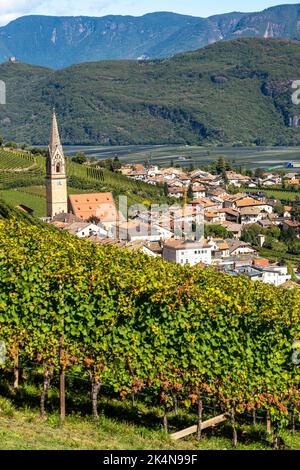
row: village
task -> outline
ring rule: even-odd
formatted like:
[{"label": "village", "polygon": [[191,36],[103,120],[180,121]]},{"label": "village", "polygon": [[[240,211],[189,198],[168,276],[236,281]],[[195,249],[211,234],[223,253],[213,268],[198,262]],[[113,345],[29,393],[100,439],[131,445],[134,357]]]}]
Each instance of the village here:
[{"label": "village", "polygon": [[[163,185],[170,199],[170,205],[134,206],[122,210],[122,202],[117,204],[111,192],[88,194],[67,195],[65,168],[65,159],[60,141],[57,122],[54,113],[47,165],[47,222],[76,236],[100,244],[109,244],[135,251],[141,251],[147,255],[162,258],[167,261],[192,266],[211,266],[234,276],[241,275],[267,283],[288,288],[298,286],[294,279],[298,272],[291,272],[288,266],[282,263],[273,263],[259,252],[266,242],[266,230],[276,226],[285,231],[293,231],[298,239],[300,235],[300,223],[292,220],[292,206],[284,206],[282,214],[277,212],[278,200],[266,197],[262,193],[252,194],[251,188],[281,184],[283,178],[275,174],[262,172],[260,177],[253,178],[231,171],[225,171],[217,175],[198,169],[188,172],[179,167],[161,168],[153,165],[135,164],[125,164],[119,169],[124,176],[155,185]],[[244,240],[245,228],[254,225],[261,228],[255,244]],[[285,180],[290,184],[299,185],[297,173],[285,175]],[[232,194],[226,190],[229,186],[237,189]]]}]

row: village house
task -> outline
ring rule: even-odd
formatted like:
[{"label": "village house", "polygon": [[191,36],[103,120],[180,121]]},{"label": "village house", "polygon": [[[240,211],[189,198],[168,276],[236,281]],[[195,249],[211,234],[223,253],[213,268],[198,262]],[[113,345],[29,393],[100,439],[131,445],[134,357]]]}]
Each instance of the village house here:
[{"label": "village house", "polygon": [[288,268],[284,266],[283,267],[279,266],[255,267],[251,266],[244,267],[238,268],[235,271],[237,274],[246,276],[253,281],[261,281],[267,284],[271,284],[277,287],[286,283],[291,280],[291,276],[288,273]]},{"label": "village house", "polygon": [[291,214],[293,207],[291,206],[284,206],[284,212],[283,216],[285,219],[289,219],[291,218]]},{"label": "village house", "polygon": [[258,223],[264,217],[263,213],[260,208],[256,207],[245,207],[240,209],[240,216],[241,224],[243,224],[241,225]]},{"label": "village house", "polygon": [[253,207],[258,208],[262,211],[267,212],[265,213],[272,214],[273,212],[273,207],[269,204],[265,202],[259,201],[251,197],[245,197],[235,201],[233,205],[236,209],[240,211],[241,209]]},{"label": "village house", "polygon": [[241,187],[245,185],[251,181],[251,179],[250,177],[239,174],[232,171],[227,171],[226,174],[227,179],[229,184],[236,187]]},{"label": "village house", "polygon": [[240,215],[241,214],[237,211],[233,209],[225,208],[221,209],[214,210],[217,212],[225,215],[225,220],[231,222],[239,223]]},{"label": "village house", "polygon": [[173,239],[165,242],[163,249],[163,259],[183,265],[189,264],[190,266],[194,266],[200,263],[207,265],[211,265],[212,261],[212,248],[205,239],[203,242],[197,242],[190,240],[179,240]]},{"label": "village house", "polygon": [[63,228],[73,235],[75,235],[80,238],[85,238],[93,236],[100,237],[107,237],[108,233],[108,232],[96,224],[84,222],[74,222],[72,223],[64,226]]},{"label": "village house", "polygon": [[216,259],[217,258],[226,258],[230,256],[229,250],[229,246],[227,241],[223,239],[212,238],[208,238],[208,243],[211,247],[212,251],[212,257]]},{"label": "village house", "polygon": [[225,213],[218,210],[205,210],[204,213],[204,218],[205,222],[212,224],[218,224],[223,222],[226,221],[226,215]]},{"label": "village house", "polygon": [[209,198],[199,198],[197,199],[192,201],[192,205],[196,207],[197,206],[199,206],[207,210],[222,209],[223,207],[223,206],[222,202],[216,202]]},{"label": "village house", "polygon": [[219,224],[224,227],[229,232],[232,234],[233,238],[238,239],[240,239],[242,232],[243,227],[241,224],[233,222],[226,221]]},{"label": "village house", "polygon": [[178,199],[183,198],[184,194],[186,193],[186,189],[182,187],[168,187],[168,193],[170,197],[173,197]]},{"label": "village house", "polygon": [[206,194],[206,188],[203,186],[198,184],[194,184],[192,187],[193,197],[194,200],[201,198],[205,198]]},{"label": "village house", "polygon": [[113,231],[115,238],[122,240],[132,241],[149,241],[153,242],[160,241],[162,235],[154,227],[149,224],[146,224],[140,221],[136,220],[130,220],[116,225]]},{"label": "village house", "polygon": [[287,230],[290,229],[294,230],[295,234],[296,234],[297,238],[300,238],[300,222],[288,220],[284,220],[286,221],[283,221],[282,226],[283,230]]},{"label": "village house", "polygon": [[257,251],[248,243],[238,240],[232,239],[228,239],[230,240],[227,240],[229,247],[229,253],[231,257],[236,256],[254,254],[252,255],[257,254]]}]

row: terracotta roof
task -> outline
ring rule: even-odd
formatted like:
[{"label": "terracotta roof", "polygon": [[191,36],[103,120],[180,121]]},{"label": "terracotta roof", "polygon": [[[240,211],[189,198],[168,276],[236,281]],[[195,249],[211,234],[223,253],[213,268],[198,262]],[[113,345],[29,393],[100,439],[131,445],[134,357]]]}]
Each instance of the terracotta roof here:
[{"label": "terracotta roof", "polygon": [[209,242],[206,240],[196,242],[192,240],[174,239],[170,239],[165,242],[164,247],[176,249],[174,250],[198,249],[209,248]]},{"label": "terracotta roof", "polygon": [[239,216],[239,212],[233,209],[229,208],[226,208],[222,209],[215,209],[215,211],[219,213],[223,213],[237,217]]},{"label": "terracotta roof", "polygon": [[208,210],[204,212],[204,216],[207,218],[215,218],[219,216],[219,215],[218,211],[212,210]]},{"label": "terracotta roof", "polygon": [[192,192],[203,192],[207,189],[205,187],[200,185],[198,186],[194,185],[196,186],[193,186],[192,190],[194,191]]},{"label": "terracotta roof", "polygon": [[72,213],[78,217],[83,221],[88,219],[93,216],[95,216],[104,222],[113,222],[117,220],[121,215],[117,210],[111,191],[106,193],[81,194],[75,195],[70,195],[69,200],[71,208]]},{"label": "terracotta roof", "polygon": [[240,200],[236,201],[236,206],[239,208],[251,206],[258,206],[265,205],[265,204],[250,197],[246,197]]},{"label": "terracotta roof", "polygon": [[292,228],[296,228],[300,227],[300,222],[296,222],[288,220],[287,220],[283,222],[285,223],[284,224]]},{"label": "terracotta roof", "polygon": [[183,194],[185,192],[185,188],[179,187],[176,188],[172,187],[173,188],[169,188],[168,191],[169,194],[179,194],[177,193]]},{"label": "terracotta roof", "polygon": [[242,199],[246,197],[245,193],[237,193],[239,194],[231,195],[230,194],[224,195],[224,199],[229,201],[234,202],[240,199]]},{"label": "terracotta roof", "polygon": [[269,266],[269,264],[270,264],[268,259],[259,258],[254,260],[253,261],[253,265],[256,266]]},{"label": "terracotta roof", "polygon": [[204,207],[212,207],[218,205],[212,201],[208,198],[199,198],[192,201],[193,204],[198,204],[203,206]]},{"label": "terracotta roof", "polygon": [[229,246],[227,241],[223,239],[212,239],[212,242],[216,243],[219,249],[222,250],[229,250]]},{"label": "terracotta roof", "polygon": [[261,209],[257,207],[242,207],[240,213],[242,215],[259,215],[261,213]]},{"label": "terracotta roof", "polygon": [[242,180],[250,180],[250,177],[246,176],[230,171],[226,172],[227,179]]}]

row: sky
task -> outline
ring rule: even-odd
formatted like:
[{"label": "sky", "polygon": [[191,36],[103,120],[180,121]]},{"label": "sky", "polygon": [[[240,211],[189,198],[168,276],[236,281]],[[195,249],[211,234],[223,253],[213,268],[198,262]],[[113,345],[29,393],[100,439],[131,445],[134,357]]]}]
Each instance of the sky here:
[{"label": "sky", "polygon": [[212,15],[234,11],[238,11],[249,12],[262,10],[266,8],[280,4],[297,4],[298,2],[279,0],[275,1],[269,0],[226,0],[221,1],[211,0],[207,1],[195,0],[0,0],[0,25],[4,25],[18,17],[30,14],[77,16],[77,15],[94,16],[102,16],[110,14],[129,15],[139,16],[150,12],[159,11],[169,11],[196,16],[207,17]]}]

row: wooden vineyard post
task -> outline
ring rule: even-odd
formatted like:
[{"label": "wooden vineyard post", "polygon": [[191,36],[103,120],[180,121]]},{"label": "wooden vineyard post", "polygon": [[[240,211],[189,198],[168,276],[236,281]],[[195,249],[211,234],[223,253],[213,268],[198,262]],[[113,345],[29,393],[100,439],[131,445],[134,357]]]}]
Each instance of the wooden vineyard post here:
[{"label": "wooden vineyard post", "polygon": [[266,428],[267,433],[270,434],[271,434],[271,424],[270,413],[268,409],[267,413]]},{"label": "wooden vineyard post", "polygon": [[60,424],[62,425],[65,419],[66,410],[65,403],[65,368],[63,362],[63,346],[64,340],[63,335],[60,340],[59,355],[60,365],[59,384],[59,388],[60,410]]}]

